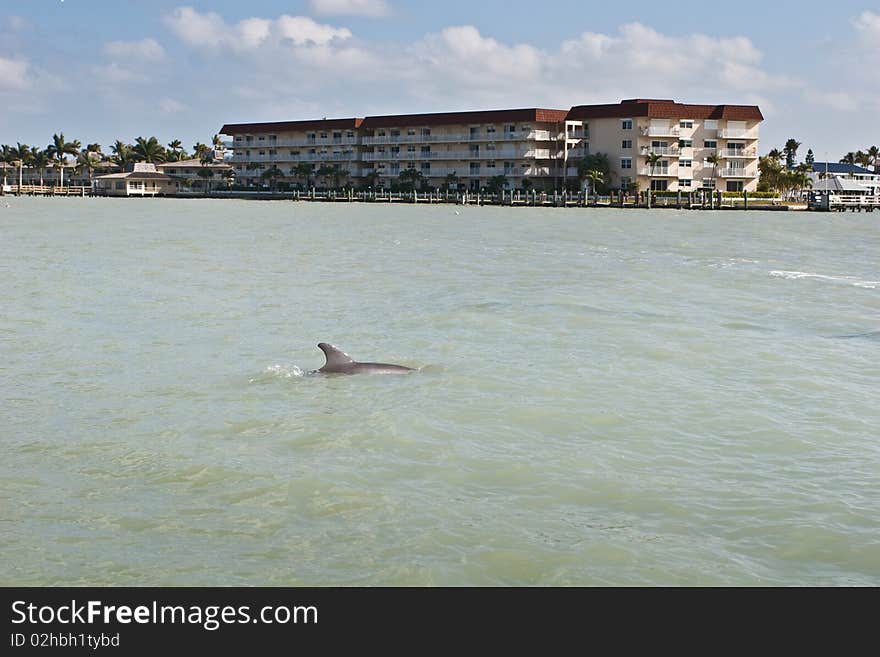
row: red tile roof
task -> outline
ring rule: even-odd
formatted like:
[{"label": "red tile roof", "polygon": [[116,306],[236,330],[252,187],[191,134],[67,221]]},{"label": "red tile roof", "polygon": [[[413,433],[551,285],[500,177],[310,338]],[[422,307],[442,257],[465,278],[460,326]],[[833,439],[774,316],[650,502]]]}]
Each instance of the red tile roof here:
[{"label": "red tile roof", "polygon": [[366,129],[371,129],[379,127],[403,127],[462,124],[514,122],[560,122],[564,120],[569,111],[552,109],[530,108],[525,109],[491,110],[419,114],[388,115],[366,117],[360,127]]},{"label": "red tile roof", "polygon": [[566,117],[571,120],[577,120],[594,118],[639,117],[680,119],[714,119],[763,121],[763,116],[758,106],[744,105],[704,105],[682,104],[670,100],[648,99],[631,99],[615,104],[573,106]]},{"label": "red tile roof", "polygon": [[363,119],[357,118],[344,118],[342,119],[327,119],[296,121],[253,123],[226,124],[220,129],[221,134],[231,135],[249,133],[271,133],[289,131],[326,130],[343,129],[356,129],[360,126]]}]

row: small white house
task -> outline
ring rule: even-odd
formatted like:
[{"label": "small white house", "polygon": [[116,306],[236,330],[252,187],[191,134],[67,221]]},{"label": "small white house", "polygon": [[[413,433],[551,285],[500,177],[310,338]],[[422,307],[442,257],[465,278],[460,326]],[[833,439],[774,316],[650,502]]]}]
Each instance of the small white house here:
[{"label": "small white house", "polygon": [[132,172],[116,173],[99,176],[95,178],[95,188],[97,193],[102,193],[109,196],[156,196],[176,193],[178,189],[178,182],[168,175],[158,172],[153,163],[136,163]]}]

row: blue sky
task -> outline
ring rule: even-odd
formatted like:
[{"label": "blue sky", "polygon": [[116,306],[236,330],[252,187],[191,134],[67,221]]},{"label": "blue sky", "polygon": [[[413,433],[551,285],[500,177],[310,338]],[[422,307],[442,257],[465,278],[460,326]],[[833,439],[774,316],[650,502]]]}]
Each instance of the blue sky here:
[{"label": "blue sky", "polygon": [[227,122],[299,119],[391,113],[536,106],[566,108],[579,103],[615,102],[626,97],[656,97],[696,103],[744,103],[760,105],[767,121],[762,125],[762,152],[793,136],[814,150],[817,161],[880,142],[880,4],[870,0],[837,0],[834,4],[742,1],[736,3],[674,2],[589,3],[564,0],[539,3],[449,0],[429,5],[401,0],[199,1],[176,0],[0,0],[0,143],[48,144],[54,132],[107,147],[116,139],[132,142],[139,135],[156,135],[164,143],[178,137],[187,145],[208,140]]}]

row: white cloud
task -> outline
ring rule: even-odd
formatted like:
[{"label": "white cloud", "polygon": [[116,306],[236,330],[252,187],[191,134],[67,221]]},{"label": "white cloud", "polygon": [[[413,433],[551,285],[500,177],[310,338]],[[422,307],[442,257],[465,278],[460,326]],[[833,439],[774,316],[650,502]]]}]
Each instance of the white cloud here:
[{"label": "white cloud", "polygon": [[29,64],[27,60],[21,59],[12,59],[0,57],[0,91],[7,90],[24,90],[29,86],[30,80],[28,76],[29,68]]},{"label": "white cloud", "polygon": [[823,91],[807,90],[804,94],[807,100],[824,106],[837,111],[853,112],[859,109],[860,104],[857,98],[850,93],[842,91]]},{"label": "white cloud", "polygon": [[158,104],[160,111],[166,114],[172,114],[184,111],[188,108],[183,104],[171,98],[161,98]]},{"label": "white cloud", "polygon": [[320,15],[358,15],[372,17],[380,17],[390,15],[390,8],[385,0],[310,0],[310,5],[313,12]]},{"label": "white cloud", "polygon": [[106,56],[118,59],[135,59],[147,61],[161,61],[165,56],[165,52],[162,46],[156,41],[150,38],[146,38],[140,41],[113,41],[105,44],[103,50]]},{"label": "white cloud", "polygon": [[344,41],[352,36],[350,30],[319,23],[308,17],[283,15],[274,20],[259,18],[247,18],[231,26],[220,15],[213,12],[201,13],[190,7],[180,7],[165,17],[165,23],[184,44],[211,52],[218,52],[222,49],[238,53],[252,52],[265,47],[299,47],[324,46],[336,41]]},{"label": "white cloud", "polygon": [[854,26],[868,45],[880,50],[880,15],[870,11],[866,10],[857,18],[853,22]]},{"label": "white cloud", "polygon": [[123,66],[121,66],[114,61],[106,65],[97,66],[93,67],[92,72],[99,82],[114,84],[123,83],[145,82],[148,79],[141,73],[137,73]]},{"label": "white cloud", "polygon": [[30,26],[30,23],[24,18],[20,16],[13,15],[8,17],[8,23],[11,30],[16,31],[20,31]]}]

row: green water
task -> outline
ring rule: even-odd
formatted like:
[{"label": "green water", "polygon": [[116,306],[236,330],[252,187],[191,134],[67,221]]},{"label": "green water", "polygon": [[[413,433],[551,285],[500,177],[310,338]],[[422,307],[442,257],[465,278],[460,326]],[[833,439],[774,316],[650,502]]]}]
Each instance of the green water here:
[{"label": "green water", "polygon": [[[879,585],[880,560],[880,216],[873,214],[746,213],[366,205],[183,200],[6,198],[0,214],[0,585]],[[422,368],[406,376],[320,377],[307,374],[323,364],[319,341],[333,342],[356,358]]]}]

